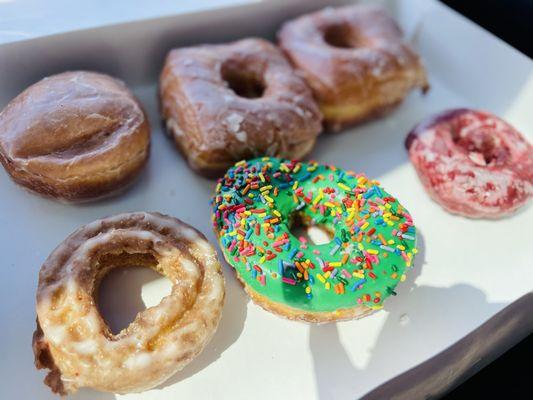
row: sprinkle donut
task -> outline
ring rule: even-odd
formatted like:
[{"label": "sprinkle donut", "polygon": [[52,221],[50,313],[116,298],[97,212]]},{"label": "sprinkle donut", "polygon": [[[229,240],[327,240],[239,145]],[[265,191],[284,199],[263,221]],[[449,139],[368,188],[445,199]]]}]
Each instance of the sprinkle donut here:
[{"label": "sprinkle donut", "polygon": [[[118,393],[140,392],[160,384],[199,354],[215,332],[220,318],[224,295],[224,282],[216,252],[202,234],[177,219],[155,213],[138,212],[118,215],[93,222],[77,230],[53,251],[41,268],[37,293],[37,328],[33,340],[36,367],[50,369],[45,382],[55,392],[63,395],[75,392],[79,387],[89,387],[102,391]],[[129,326],[117,334],[113,334],[98,311],[94,297],[101,279],[111,268],[135,265],[151,268],[167,277],[173,284],[171,293],[157,305],[140,312]]]},{"label": "sprinkle donut", "polygon": [[[362,317],[381,307],[386,297],[396,294],[394,289],[405,276],[406,267],[410,267],[416,250],[416,231],[411,216],[399,202],[379,186],[378,182],[367,179],[364,175],[346,171],[333,166],[271,158],[261,158],[236,163],[219,182],[213,202],[213,222],[225,259],[235,270],[246,291],[255,302],[267,310],[290,319],[312,322],[324,322]],[[332,233],[333,239],[328,243],[316,245],[290,232],[296,218],[308,226],[319,225]]]},{"label": "sprinkle donut", "polygon": [[519,132],[506,122],[490,113],[466,109],[454,109],[445,111],[429,118],[416,126],[408,135],[405,143],[411,160],[422,182],[430,196],[449,212],[473,218],[497,218],[509,215],[528,202],[533,194],[533,148]]}]

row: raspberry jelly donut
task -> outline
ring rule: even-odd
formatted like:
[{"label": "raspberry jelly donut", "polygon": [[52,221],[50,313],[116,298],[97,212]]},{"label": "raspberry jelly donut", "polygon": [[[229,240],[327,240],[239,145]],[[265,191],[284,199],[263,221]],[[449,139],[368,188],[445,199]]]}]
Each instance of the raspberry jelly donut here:
[{"label": "raspberry jelly donut", "polygon": [[449,212],[473,218],[497,218],[509,215],[528,202],[533,194],[533,148],[524,136],[506,122],[490,113],[468,109],[452,109],[430,117],[416,126],[408,135],[405,143],[411,160],[422,182],[430,196]]}]

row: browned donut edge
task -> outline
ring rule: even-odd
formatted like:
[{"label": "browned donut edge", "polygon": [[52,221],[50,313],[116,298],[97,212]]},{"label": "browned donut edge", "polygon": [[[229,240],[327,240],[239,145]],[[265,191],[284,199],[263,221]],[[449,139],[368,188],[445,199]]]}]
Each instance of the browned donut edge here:
[{"label": "browned donut edge", "polygon": [[47,342],[44,337],[44,334],[37,318],[36,319],[36,329],[33,334],[32,339],[32,347],[34,355],[34,364],[37,369],[45,369],[50,371],[45,375],[44,383],[50,388],[52,392],[66,397],[67,392],[61,379],[61,372],[55,363]]},{"label": "browned donut edge", "polygon": [[[119,177],[113,180],[109,180],[104,182],[90,183],[80,180],[74,184],[63,184],[60,182],[56,184],[52,184],[45,181],[42,177],[31,174],[24,170],[16,167],[16,164],[8,160],[0,151],[0,162],[14,182],[22,186],[31,192],[46,198],[54,199],[68,203],[82,203],[101,199],[117,195],[128,189],[136,180],[149,159],[150,151],[150,144],[140,158],[134,158],[130,164],[125,167],[126,171],[121,173]],[[141,129],[149,131],[148,127]]]},{"label": "browned donut edge", "polygon": [[[190,168],[198,174],[205,178],[213,180],[222,177],[230,167],[234,165],[235,161],[230,161],[222,163],[212,164],[206,163],[202,165],[194,161],[194,159],[190,157],[188,151],[185,147],[184,141],[177,140],[177,135],[167,122],[167,120],[163,119],[162,124],[163,129],[174,143],[175,147],[186,161]],[[309,155],[312,151],[316,142],[316,138],[313,138],[305,142],[299,144],[298,149],[293,156],[294,159],[302,159]]]}]

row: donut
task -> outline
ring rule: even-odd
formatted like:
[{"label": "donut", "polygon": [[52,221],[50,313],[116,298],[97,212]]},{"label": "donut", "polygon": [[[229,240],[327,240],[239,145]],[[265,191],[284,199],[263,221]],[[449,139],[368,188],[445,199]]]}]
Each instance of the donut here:
[{"label": "donut", "polygon": [[149,155],[150,131],[146,116],[139,102],[121,81],[104,74],[82,71],[71,71],[47,77],[29,87],[10,102],[0,114],[0,161],[13,180],[33,192],[65,202],[78,202],[92,200],[116,193],[131,183],[145,165]]},{"label": "donut", "polygon": [[279,45],[305,79],[311,88],[322,112],[325,123],[330,130],[338,130],[342,127],[360,122],[384,114],[402,101],[411,89],[420,88],[426,92],[428,85],[425,70],[418,56],[403,38],[401,30],[386,10],[378,6],[362,5],[353,5],[337,8],[329,7],[317,12],[305,15],[284,24],[278,34]]},{"label": "donut", "polygon": [[311,151],[321,128],[321,115],[309,89],[303,80],[297,75],[281,52],[272,44],[262,39],[250,38],[227,44],[211,45],[174,49],[168,54],[160,79],[161,113],[168,132],[174,139],[175,143],[185,156],[191,168],[206,176],[219,177],[236,162],[242,159],[266,155],[274,155],[284,157],[303,157]]},{"label": "donut", "polygon": [[[395,292],[398,282],[404,280],[407,267],[411,266],[416,252],[416,231],[410,214],[397,200],[380,187],[377,181],[370,180],[363,175],[314,162],[307,163],[267,157],[237,163],[219,181],[213,201],[213,226],[225,259],[235,270],[238,278],[253,301],[268,311],[290,319],[311,322],[325,322],[360,318],[382,307],[384,300]],[[297,221],[305,226],[319,226],[331,233],[332,241],[315,245],[304,237],[296,237],[291,231]]]},{"label": "donut", "polygon": [[[117,215],[92,222],[73,233],[51,253],[40,270],[37,294],[37,328],[33,340],[36,368],[50,369],[44,382],[55,392],[63,395],[75,392],[78,388],[89,387],[102,391],[118,393],[140,392],[160,384],[198,355],[214,334],[220,319],[224,296],[224,282],[216,252],[202,234],[179,220],[157,213],[137,212]],[[171,294],[163,298],[159,304],[140,312],[129,326],[117,334],[113,334],[99,313],[94,295],[103,276],[114,267],[137,265],[151,268],[168,278],[173,284]]]},{"label": "donut", "polygon": [[510,215],[530,200],[533,195],[533,148],[519,132],[506,122],[496,116],[486,112],[462,108],[444,111],[428,118],[417,125],[408,135],[405,142],[410,158],[426,190],[433,199],[449,212],[472,218],[497,218]]}]

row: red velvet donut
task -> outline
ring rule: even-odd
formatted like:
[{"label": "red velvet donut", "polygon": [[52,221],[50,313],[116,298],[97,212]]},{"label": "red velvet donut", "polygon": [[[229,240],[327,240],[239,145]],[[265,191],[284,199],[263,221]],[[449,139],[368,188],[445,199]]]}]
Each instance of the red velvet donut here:
[{"label": "red velvet donut", "polygon": [[473,218],[497,218],[511,214],[527,202],[533,195],[533,148],[519,132],[503,120],[489,113],[467,109],[452,109],[431,117],[418,124],[408,135],[405,143],[411,160],[426,189],[433,199],[450,212]]}]

